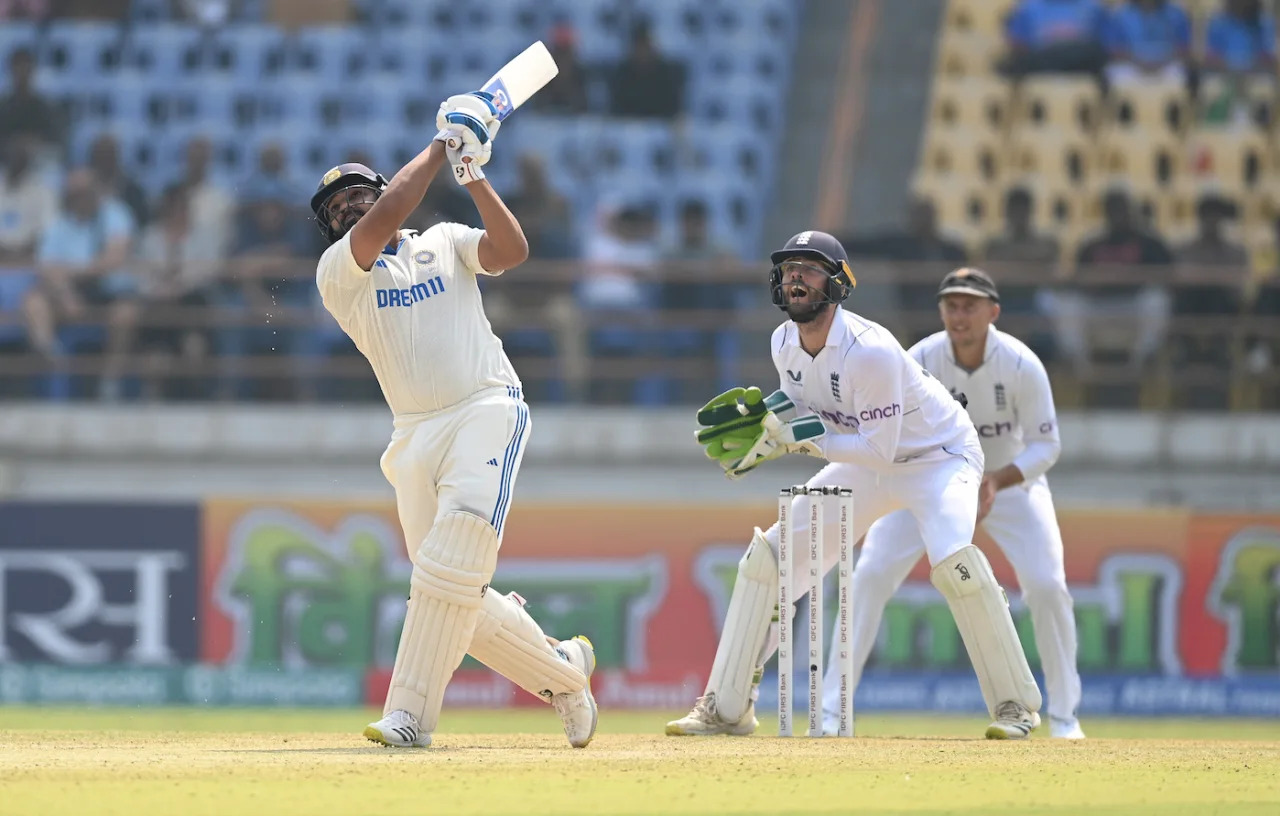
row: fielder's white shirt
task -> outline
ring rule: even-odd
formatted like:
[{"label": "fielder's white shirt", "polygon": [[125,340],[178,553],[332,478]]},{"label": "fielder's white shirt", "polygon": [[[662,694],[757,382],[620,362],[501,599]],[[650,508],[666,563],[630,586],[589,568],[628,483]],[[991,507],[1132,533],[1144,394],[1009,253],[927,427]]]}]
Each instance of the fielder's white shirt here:
[{"label": "fielder's white shirt", "polygon": [[440,223],[421,233],[403,229],[368,271],[361,269],[352,256],[349,233],[329,247],[318,262],[317,283],[324,305],[370,363],[394,416],[431,412],[454,405],[484,389],[503,386],[520,388],[520,381],[485,315],[476,276],[502,274],[482,269],[476,253],[483,231],[455,223]]},{"label": "fielder's white shirt", "polygon": [[801,347],[797,324],[788,320],[773,332],[771,346],[782,389],[802,413],[812,413],[821,417],[827,432],[821,444],[825,459],[832,462],[857,464],[880,469],[952,443],[959,445],[972,430],[972,422],[957,400],[904,349],[888,329],[838,307],[823,349],[813,358]]},{"label": "fielder's white shirt", "polygon": [[1042,362],[1024,343],[990,326],[982,364],[970,373],[956,362],[951,342],[945,331],[935,333],[913,346],[909,353],[954,394],[963,394],[967,400],[967,410],[978,431],[988,472],[1011,464],[1017,465],[1028,484],[1040,477],[1057,461],[1061,448],[1055,410],[1049,379]]}]

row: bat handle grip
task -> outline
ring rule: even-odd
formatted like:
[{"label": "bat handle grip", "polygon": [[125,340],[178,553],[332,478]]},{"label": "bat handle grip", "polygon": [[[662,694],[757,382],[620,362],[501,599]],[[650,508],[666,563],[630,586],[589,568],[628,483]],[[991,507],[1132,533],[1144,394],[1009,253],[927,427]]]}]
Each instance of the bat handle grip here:
[{"label": "bat handle grip", "polygon": [[446,148],[453,150],[458,150],[461,146],[461,141],[459,137],[451,136],[445,142]]}]

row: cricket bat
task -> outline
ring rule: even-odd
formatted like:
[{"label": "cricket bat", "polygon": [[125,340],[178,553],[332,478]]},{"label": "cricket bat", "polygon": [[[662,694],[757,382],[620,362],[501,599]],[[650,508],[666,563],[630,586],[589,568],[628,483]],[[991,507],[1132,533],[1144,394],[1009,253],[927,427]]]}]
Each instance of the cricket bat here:
[{"label": "cricket bat", "polygon": [[[482,86],[481,90],[492,94],[498,120],[503,121],[558,74],[558,66],[542,41],[537,41],[507,63]],[[456,138],[451,138],[445,143],[449,148],[456,149],[461,145]]]},{"label": "cricket bat", "polygon": [[480,89],[493,95],[499,121],[505,120],[513,111],[522,105],[558,74],[558,68],[552,56],[542,41],[537,41],[505,65],[488,80]]}]

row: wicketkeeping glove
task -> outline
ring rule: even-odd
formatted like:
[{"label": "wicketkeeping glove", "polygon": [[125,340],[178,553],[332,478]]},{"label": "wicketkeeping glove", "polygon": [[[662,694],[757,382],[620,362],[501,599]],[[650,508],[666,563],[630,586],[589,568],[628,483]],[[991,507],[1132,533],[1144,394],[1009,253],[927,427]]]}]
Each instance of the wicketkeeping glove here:
[{"label": "wicketkeeping glove", "polygon": [[704,445],[718,437],[745,428],[754,428],[758,426],[767,412],[772,412],[776,415],[794,414],[794,404],[783,392],[777,391],[765,398],[758,387],[737,387],[718,395],[701,408],[697,414],[697,422],[703,426],[696,434],[697,442]]},{"label": "wicketkeeping glove", "polygon": [[[819,457],[823,455],[818,440],[826,433],[820,417],[808,416],[783,422],[773,412],[765,413],[762,423],[753,435],[749,436],[745,430],[724,436],[707,447],[708,456],[716,459],[729,478],[735,479],[755,468],[761,463],[789,453],[801,453]],[[713,450],[719,451],[719,455],[713,455]]]}]

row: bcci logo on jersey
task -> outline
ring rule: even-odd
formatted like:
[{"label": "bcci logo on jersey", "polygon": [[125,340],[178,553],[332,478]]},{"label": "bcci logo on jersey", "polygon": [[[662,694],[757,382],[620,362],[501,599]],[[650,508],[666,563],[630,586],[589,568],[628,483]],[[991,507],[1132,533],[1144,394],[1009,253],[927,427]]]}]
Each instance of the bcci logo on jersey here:
[{"label": "bcci logo on jersey", "polygon": [[387,307],[407,307],[441,293],[445,290],[441,277],[437,276],[425,282],[416,284],[410,288],[400,289],[376,289],[376,304],[379,309]]}]

